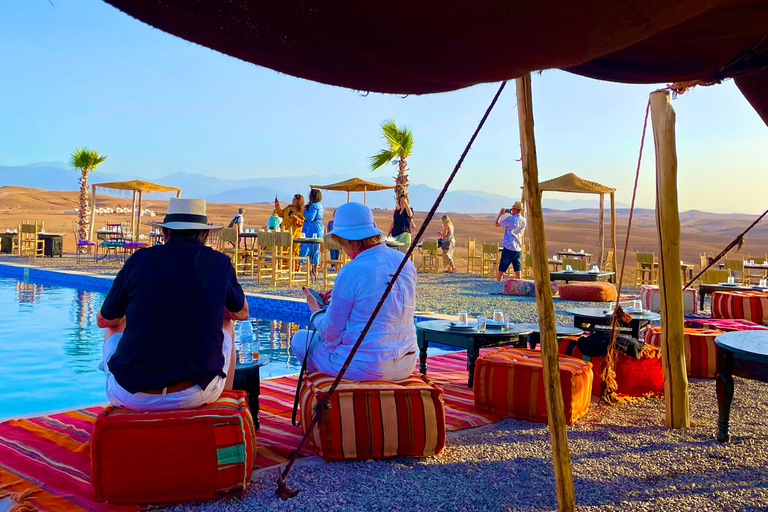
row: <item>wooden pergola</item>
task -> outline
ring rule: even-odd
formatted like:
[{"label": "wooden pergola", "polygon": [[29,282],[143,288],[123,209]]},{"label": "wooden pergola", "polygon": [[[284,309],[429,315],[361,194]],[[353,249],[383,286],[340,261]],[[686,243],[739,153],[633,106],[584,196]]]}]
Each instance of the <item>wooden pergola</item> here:
[{"label": "wooden pergola", "polygon": [[616,272],[617,266],[616,235],[615,189],[601,184],[580,178],[573,173],[569,173],[564,175],[539,183],[539,188],[541,192],[547,191],[554,192],[589,194],[595,194],[599,195],[598,259],[598,264],[602,269],[603,261],[603,255],[605,242],[604,225],[604,198],[605,194],[610,194],[611,224],[611,246],[613,253],[611,260],[612,269]]},{"label": "wooden pergola", "polygon": [[[138,233],[140,224],[142,203],[142,198],[144,193],[160,192],[176,192],[176,198],[180,197],[181,192],[181,188],[167,186],[153,183],[141,180],[129,180],[131,181],[110,182],[93,184],[92,186],[90,203],[91,207],[89,225],[89,240],[93,240],[94,225],[95,217],[95,197],[97,188],[113,190],[132,191],[133,193],[131,215],[131,233],[134,241],[138,240]],[[138,197],[138,206],[137,203],[137,195]]]},{"label": "wooden pergola", "polygon": [[378,191],[394,189],[394,186],[389,186],[377,183],[366,181],[356,177],[340,182],[327,185],[310,185],[310,187],[323,190],[342,191],[347,191],[347,202],[350,202],[350,192],[363,192],[364,196],[364,204],[367,204],[367,191]]}]

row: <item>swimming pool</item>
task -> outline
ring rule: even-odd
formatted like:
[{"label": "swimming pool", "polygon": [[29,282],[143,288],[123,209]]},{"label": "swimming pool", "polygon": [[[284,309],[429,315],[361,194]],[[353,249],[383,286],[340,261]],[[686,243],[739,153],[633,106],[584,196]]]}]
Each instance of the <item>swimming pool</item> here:
[{"label": "swimming pool", "polygon": [[[98,368],[100,362],[104,331],[96,326],[96,314],[105,299],[110,281],[103,280],[92,285],[80,285],[76,288],[53,284],[49,279],[4,277],[0,276],[0,419],[97,404],[106,402],[104,391],[104,374]],[[260,357],[267,356],[271,362],[261,369],[261,377],[266,378],[299,372],[301,364],[290,352],[290,338],[299,329],[306,328],[309,320],[308,309],[304,312],[297,308],[293,311],[255,307],[250,297],[254,341],[258,341]],[[443,353],[440,349],[430,347],[430,353]]]}]

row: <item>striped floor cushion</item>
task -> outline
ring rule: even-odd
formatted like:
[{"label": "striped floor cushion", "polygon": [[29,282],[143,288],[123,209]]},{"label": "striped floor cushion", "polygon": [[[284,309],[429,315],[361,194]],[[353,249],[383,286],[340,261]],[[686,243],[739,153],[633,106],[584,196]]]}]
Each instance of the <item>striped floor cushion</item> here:
[{"label": "striped floor cushion", "polygon": [[[661,301],[659,287],[658,285],[643,285],[641,289],[640,297],[643,309],[658,312],[661,310]],[[697,290],[688,288],[683,291],[684,314],[688,315],[692,315],[698,312]]]},{"label": "striped floor cushion", "polygon": [[691,319],[685,321],[685,328],[710,329],[726,332],[749,330],[768,330],[768,327],[745,320],[737,319]]},{"label": "striped floor cushion", "polygon": [[560,298],[564,300],[582,301],[605,302],[615,301],[617,297],[617,289],[612,283],[604,282],[593,282],[583,283],[572,283],[562,285],[559,290]]},{"label": "striped floor cushion", "polygon": [[[717,360],[717,352],[714,339],[723,332],[721,330],[684,328],[684,346],[687,376],[697,378],[715,378],[717,374],[716,364]],[[650,345],[660,346],[660,326],[650,326],[646,329],[645,342]]]},{"label": "striped floor cushion", "polygon": [[[640,358],[631,357],[618,350],[614,369],[616,376],[616,395],[630,397],[656,395],[663,394],[664,386],[663,370],[660,351],[657,347],[646,345],[643,350]],[[577,346],[578,337],[569,337],[562,340],[559,344],[559,353],[588,361],[592,364],[593,379],[592,384],[592,395],[602,396],[602,376],[604,360],[604,356],[592,357],[582,355]]]},{"label": "striped floor cushion", "polygon": [[768,324],[768,295],[762,293],[749,291],[735,291],[733,292],[714,292],[712,295],[712,315],[714,318],[731,319],[741,319],[750,321],[761,324]]},{"label": "striped floor cushion", "polygon": [[[477,359],[474,381],[474,400],[475,408],[535,422],[546,422],[547,418],[541,353],[533,350],[503,348],[484,355]],[[571,424],[586,413],[590,405],[592,384],[591,363],[573,357],[560,355],[560,377],[565,410],[566,423]]]},{"label": "striped floor cushion", "polygon": [[[395,456],[431,456],[441,453],[445,446],[446,434],[443,391],[423,375],[414,374],[404,380],[392,382],[371,381],[363,382],[342,381],[331,398],[331,405],[309,437],[310,445],[327,461],[377,459]],[[300,394],[301,422],[303,430],[311,424],[311,417],[317,403],[327,392],[335,378],[317,372],[310,372],[305,375]]]},{"label": "striped floor cushion", "polygon": [[244,391],[225,391],[216,402],[196,409],[158,412],[141,412],[106,407],[97,418],[91,440],[91,464],[95,502],[146,504],[215,499],[244,492],[251,475],[256,447],[254,426]]}]

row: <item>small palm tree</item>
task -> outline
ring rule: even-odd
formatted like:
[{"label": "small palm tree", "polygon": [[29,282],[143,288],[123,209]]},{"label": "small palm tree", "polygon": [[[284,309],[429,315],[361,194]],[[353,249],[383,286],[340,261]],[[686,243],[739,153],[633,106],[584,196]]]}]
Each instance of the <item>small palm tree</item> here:
[{"label": "small palm tree", "polygon": [[84,147],[76,149],[71,155],[69,164],[76,172],[80,172],[81,176],[79,180],[80,185],[78,230],[82,239],[88,239],[89,208],[88,187],[88,175],[96,169],[107,157],[106,155],[100,156],[97,151],[88,149]]},{"label": "small palm tree", "polygon": [[401,194],[405,194],[406,198],[408,197],[408,171],[406,159],[411,156],[413,145],[413,136],[409,128],[404,126],[401,131],[393,120],[386,120],[380,125],[387,147],[375,155],[370,158],[370,162],[371,170],[373,171],[390,162],[398,163],[398,174],[395,179],[395,191],[396,199]]}]

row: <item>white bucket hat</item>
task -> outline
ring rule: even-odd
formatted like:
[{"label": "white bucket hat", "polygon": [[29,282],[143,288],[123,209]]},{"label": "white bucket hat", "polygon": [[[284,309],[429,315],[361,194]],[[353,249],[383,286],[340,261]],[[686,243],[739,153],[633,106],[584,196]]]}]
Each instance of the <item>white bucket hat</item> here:
[{"label": "white bucket hat", "polygon": [[376,227],[371,210],[365,205],[359,203],[351,202],[342,205],[335,210],[333,222],[333,229],[327,235],[334,235],[347,240],[360,240],[384,233]]},{"label": "white bucket hat", "polygon": [[170,198],[169,200],[167,213],[162,223],[150,223],[156,226],[170,229],[181,230],[191,230],[218,229],[222,226],[212,226],[207,224],[206,204],[204,199],[186,199]]}]

